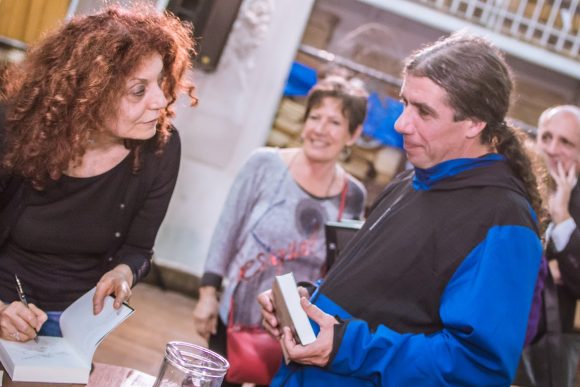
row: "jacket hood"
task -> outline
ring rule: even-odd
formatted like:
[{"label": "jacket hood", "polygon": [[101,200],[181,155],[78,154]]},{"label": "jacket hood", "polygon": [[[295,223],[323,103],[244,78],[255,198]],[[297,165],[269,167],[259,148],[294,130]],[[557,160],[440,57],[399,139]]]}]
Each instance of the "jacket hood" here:
[{"label": "jacket hood", "polygon": [[515,192],[528,199],[524,183],[515,175],[504,156],[493,153],[478,158],[468,159],[457,159],[445,161],[430,168],[426,169],[415,168],[413,179],[413,187],[417,190],[427,190],[438,191],[462,189],[472,187],[486,187],[493,186],[508,189]]}]

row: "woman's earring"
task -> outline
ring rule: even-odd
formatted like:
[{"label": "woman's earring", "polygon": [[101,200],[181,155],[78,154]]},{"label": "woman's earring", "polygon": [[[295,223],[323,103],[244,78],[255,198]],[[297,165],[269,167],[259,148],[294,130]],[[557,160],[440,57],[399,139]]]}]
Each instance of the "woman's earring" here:
[{"label": "woman's earring", "polygon": [[352,154],[352,147],[347,145],[345,146],[344,146],[341,152],[340,157],[341,161],[348,161],[350,158]]}]

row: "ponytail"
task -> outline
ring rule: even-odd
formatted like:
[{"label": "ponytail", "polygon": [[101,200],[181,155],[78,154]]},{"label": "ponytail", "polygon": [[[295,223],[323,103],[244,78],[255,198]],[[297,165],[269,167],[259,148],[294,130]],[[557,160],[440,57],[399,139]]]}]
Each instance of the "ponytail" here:
[{"label": "ponytail", "polygon": [[427,77],[446,91],[449,105],[454,109],[454,121],[470,119],[488,123],[481,134],[482,144],[488,145],[506,158],[511,168],[518,178],[524,183],[528,199],[537,216],[541,230],[547,217],[543,208],[538,179],[534,173],[540,170],[538,160],[524,148],[524,133],[509,126],[504,120],[509,108],[513,84],[511,72],[501,51],[484,38],[472,36],[459,32],[441,40],[414,53],[405,64],[404,74],[419,77]]},{"label": "ponytail", "polygon": [[483,143],[491,143],[499,154],[503,155],[507,160],[511,168],[519,179],[524,183],[530,203],[537,216],[541,232],[543,233],[545,227],[548,219],[546,212],[543,206],[541,191],[541,184],[543,183],[540,160],[528,149],[524,146],[526,139],[526,134],[520,130],[510,126],[504,121],[487,128],[490,130],[484,130],[482,137]]}]

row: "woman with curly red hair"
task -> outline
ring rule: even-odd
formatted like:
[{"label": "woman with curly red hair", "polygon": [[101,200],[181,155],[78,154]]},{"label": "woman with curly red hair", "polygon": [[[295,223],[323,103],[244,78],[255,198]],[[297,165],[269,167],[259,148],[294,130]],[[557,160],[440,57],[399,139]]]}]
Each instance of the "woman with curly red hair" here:
[{"label": "woman with curly red hair", "polygon": [[[180,143],[178,132],[171,126],[172,106],[179,92],[185,91],[194,105],[193,85],[185,78],[195,52],[191,26],[170,14],[161,14],[150,6],[141,5],[128,9],[113,6],[93,15],[76,17],[47,36],[28,52],[25,61],[7,71],[1,102],[4,106],[4,118],[1,126],[0,238],[0,337],[8,340],[27,341],[39,334],[60,335],[58,320],[62,311],[80,296],[97,285],[93,302],[95,315],[101,311],[105,296],[114,294],[117,308],[130,297],[132,286],[148,272],[155,238],[171,197],[179,169]],[[19,277],[29,300],[29,308],[18,302],[14,274]]]}]

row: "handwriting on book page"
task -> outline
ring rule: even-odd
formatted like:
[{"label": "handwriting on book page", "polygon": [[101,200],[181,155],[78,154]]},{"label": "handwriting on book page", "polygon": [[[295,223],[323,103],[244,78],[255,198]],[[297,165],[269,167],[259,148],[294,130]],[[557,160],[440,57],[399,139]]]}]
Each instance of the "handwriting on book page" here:
[{"label": "handwriting on book page", "polygon": [[20,358],[28,360],[32,359],[47,358],[61,357],[67,355],[67,351],[62,350],[56,351],[49,350],[50,348],[48,344],[38,344],[30,347],[22,348],[18,355]]},{"label": "handwriting on book page", "polygon": [[63,338],[39,336],[39,343],[36,343],[32,340],[25,343],[8,343],[4,342],[4,346],[9,348],[12,357],[16,363],[24,362],[29,363],[43,363],[52,364],[53,361],[69,361],[77,357]]}]

